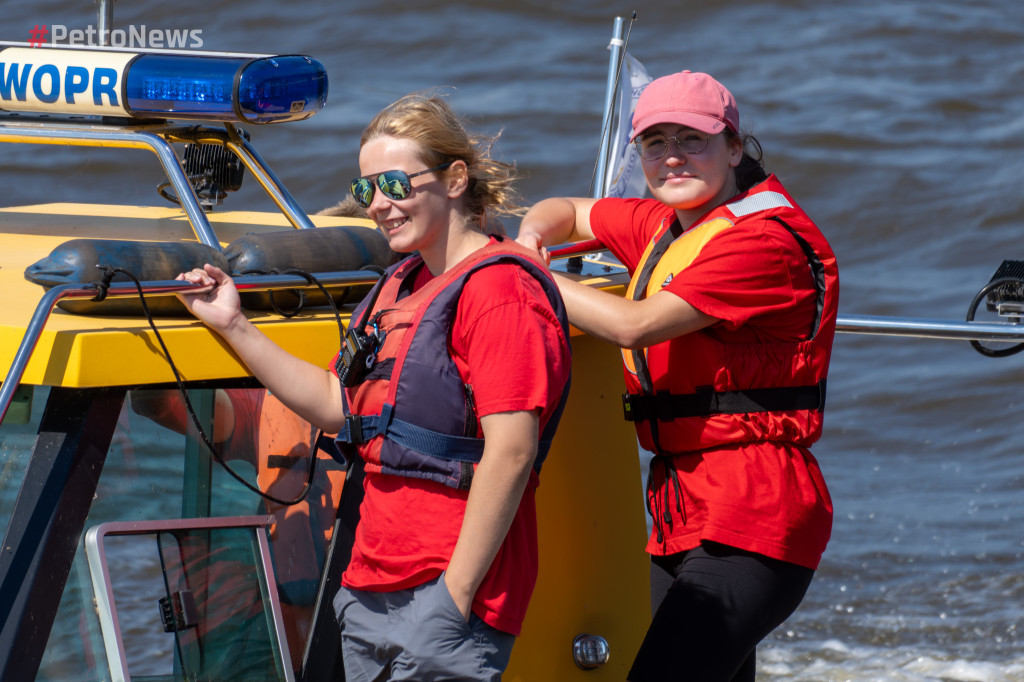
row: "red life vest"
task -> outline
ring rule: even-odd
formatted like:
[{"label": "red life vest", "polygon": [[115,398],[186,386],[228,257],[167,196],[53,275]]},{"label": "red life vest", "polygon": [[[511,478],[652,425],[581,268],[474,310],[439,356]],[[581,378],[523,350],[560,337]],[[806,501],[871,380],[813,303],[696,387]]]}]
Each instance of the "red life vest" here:
[{"label": "red life vest", "polygon": [[[343,454],[355,444],[368,472],[377,472],[433,480],[458,489],[469,489],[474,469],[483,454],[483,438],[478,437],[478,425],[472,386],[464,383],[448,350],[448,339],[463,288],[474,271],[498,263],[515,263],[540,281],[568,339],[568,323],[561,297],[550,274],[527,256],[526,250],[513,242],[492,243],[470,255],[454,267],[427,282],[418,291],[411,291],[418,270],[425,266],[420,256],[411,256],[391,268],[352,315],[353,324],[363,325],[367,333],[383,334],[383,343],[372,358],[372,366],[359,383],[344,390],[349,415],[337,438]],[[550,446],[568,391],[566,384],[559,405],[542,432],[535,465],[538,472]]]},{"label": "red life vest", "polygon": [[661,290],[666,282],[689,266],[712,238],[740,222],[774,220],[790,232],[807,257],[817,290],[817,313],[807,340],[750,344],[722,343],[713,326],[647,348],[623,351],[627,393],[624,397],[626,418],[635,424],[642,447],[660,455],[672,455],[725,445],[768,441],[809,446],[821,435],[826,379],[837,315],[838,273],[835,257],[825,237],[773,176],[732,202],[715,208],[697,225],[684,232],[677,221],[662,225],[644,252],[627,291],[627,297],[638,301]]}]

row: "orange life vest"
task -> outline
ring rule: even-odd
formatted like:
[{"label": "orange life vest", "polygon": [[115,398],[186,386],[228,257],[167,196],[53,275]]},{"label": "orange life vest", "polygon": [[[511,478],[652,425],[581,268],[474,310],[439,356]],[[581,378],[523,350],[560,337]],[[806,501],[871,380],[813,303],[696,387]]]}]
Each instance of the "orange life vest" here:
[{"label": "orange life vest", "polygon": [[[420,256],[412,256],[392,267],[352,316],[353,324],[364,326],[368,334],[383,335],[381,347],[373,354],[370,369],[358,384],[345,390],[349,415],[337,438],[343,453],[355,446],[365,463],[365,471],[432,480],[457,489],[469,489],[474,470],[483,453],[483,439],[479,437],[472,386],[464,383],[448,350],[448,337],[456,314],[459,298],[468,278],[479,269],[497,263],[514,263],[538,279],[568,339],[568,323],[561,297],[548,271],[528,257],[526,250],[513,242],[492,242],[413,292],[412,286],[420,267],[425,267]],[[566,384],[555,413],[549,418],[541,435],[534,467],[538,472],[550,446],[569,390]]]},{"label": "orange life vest", "polygon": [[[317,475],[302,502],[287,506],[264,499],[267,512],[276,518],[271,528],[271,548],[277,577],[285,603],[312,603],[319,585],[320,571],[330,539],[345,474],[326,453],[316,450],[319,459]],[[260,405],[259,429],[257,434],[259,463],[257,480],[260,489],[280,499],[292,499],[300,493],[307,477],[307,469],[317,430],[267,392]]]},{"label": "orange life vest", "polygon": [[772,176],[736,200],[716,208],[702,219],[701,223],[684,232],[677,221],[663,225],[645,250],[627,291],[627,296],[637,301],[655,294],[674,276],[690,265],[709,241],[724,230],[735,229],[739,222],[775,220],[790,232],[807,257],[817,290],[817,312],[808,338],[802,341],[747,344],[723,343],[713,326],[642,349],[623,351],[627,392],[623,399],[627,420],[634,421],[642,447],[660,455],[679,454],[723,445],[767,441],[807,445],[820,438],[825,397],[825,386],[837,314],[838,272],[835,257],[825,237]]}]

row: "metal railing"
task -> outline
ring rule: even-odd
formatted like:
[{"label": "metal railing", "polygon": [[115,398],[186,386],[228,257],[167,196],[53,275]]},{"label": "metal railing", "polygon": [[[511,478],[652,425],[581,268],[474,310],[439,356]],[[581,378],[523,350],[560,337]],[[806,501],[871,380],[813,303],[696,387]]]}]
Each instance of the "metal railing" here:
[{"label": "metal railing", "polygon": [[23,143],[146,149],[152,151],[157,157],[173,187],[199,241],[220,250],[221,246],[212,229],[193,187],[186,177],[178,159],[169,142],[160,135],[150,131],[135,128],[129,129],[118,127],[80,126],[74,124],[37,126],[25,121],[2,121],[0,125],[0,143]]},{"label": "metal railing", "polygon": [[1007,323],[966,321],[960,322],[937,319],[857,315],[841,315],[837,316],[836,331],[840,333],[851,333],[868,335],[914,337],[919,338],[1020,343],[1024,341],[1024,325]]},{"label": "metal railing", "polygon": [[189,142],[203,144],[222,144],[237,156],[293,226],[297,228],[314,228],[312,221],[247,140],[228,123],[225,130],[192,126],[174,126],[146,125],[128,126],[80,124],[72,122],[39,124],[29,118],[0,120],[0,142],[12,143],[147,149],[156,154],[166,176],[171,183],[199,241],[220,251],[221,247],[195,191],[171,145],[172,142]]}]

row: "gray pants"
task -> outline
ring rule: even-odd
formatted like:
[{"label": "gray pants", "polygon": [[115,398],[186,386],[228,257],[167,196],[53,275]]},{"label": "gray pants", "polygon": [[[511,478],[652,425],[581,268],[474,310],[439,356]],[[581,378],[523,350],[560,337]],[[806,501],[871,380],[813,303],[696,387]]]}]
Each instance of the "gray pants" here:
[{"label": "gray pants", "polygon": [[341,626],[341,644],[347,682],[378,682],[407,680],[420,682],[464,680],[468,682],[499,681],[510,657],[515,636],[489,626],[473,613],[468,624],[459,611],[446,587],[443,575],[418,587],[392,592],[372,592],[341,587],[334,600],[335,613]]}]

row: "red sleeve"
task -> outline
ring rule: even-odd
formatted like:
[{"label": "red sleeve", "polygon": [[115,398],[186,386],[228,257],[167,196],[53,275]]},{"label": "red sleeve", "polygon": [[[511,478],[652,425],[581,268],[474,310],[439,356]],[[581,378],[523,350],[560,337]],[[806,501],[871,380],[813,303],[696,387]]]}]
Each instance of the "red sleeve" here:
[{"label": "red sleeve", "polygon": [[674,220],[673,210],[661,202],[651,199],[633,199],[605,198],[595,203],[590,212],[590,225],[595,237],[605,245],[620,262],[624,264],[632,275],[648,244],[665,219]]},{"label": "red sleeve", "polygon": [[[791,234],[775,221],[755,219],[740,221],[711,239],[694,262],[675,276],[665,288],[701,311],[725,321],[718,328],[731,332],[749,325],[743,332],[750,342],[770,340],[796,340],[806,338],[814,321],[816,293],[806,257]],[[653,199],[618,199],[608,198],[595,203],[591,211],[591,227],[596,237],[633,273],[648,244],[664,220],[675,219],[671,208]]]},{"label": "red sleeve", "polygon": [[761,220],[741,221],[712,238],[689,267],[678,273],[665,288],[705,313],[724,320],[724,329],[733,330],[748,324],[756,326],[762,335],[779,340],[795,340],[807,338],[814,317],[816,293],[807,258],[793,236],[775,221]]},{"label": "red sleeve", "polygon": [[512,264],[498,264],[483,268],[470,276],[461,296],[451,338],[452,353],[461,374],[472,387],[479,416],[510,411],[541,411],[541,428],[558,402],[569,376],[571,360],[568,341],[539,282],[519,266]]}]

